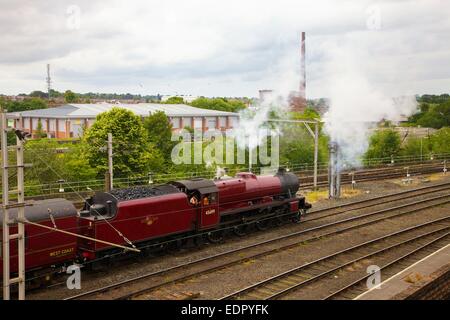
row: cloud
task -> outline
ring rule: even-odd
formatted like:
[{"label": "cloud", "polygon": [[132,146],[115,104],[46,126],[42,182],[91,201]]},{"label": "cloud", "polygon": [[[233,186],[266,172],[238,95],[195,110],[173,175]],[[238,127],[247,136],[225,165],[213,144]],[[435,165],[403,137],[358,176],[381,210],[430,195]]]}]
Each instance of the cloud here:
[{"label": "cloud", "polygon": [[[57,1],[50,3],[42,1],[1,0],[0,27],[2,38],[0,45],[0,83],[2,93],[16,93],[45,88],[45,64],[52,63],[54,86],[57,90],[134,92],[139,93],[171,93],[175,92],[208,95],[255,96],[258,89],[284,86],[289,89],[297,89],[299,37],[301,31],[307,31],[307,96],[319,97],[328,95],[322,84],[326,75],[323,69],[328,50],[343,41],[353,42],[355,50],[371,51],[371,61],[361,61],[361,67],[370,74],[370,78],[381,85],[391,87],[392,94],[402,94],[405,89],[419,93],[449,91],[450,72],[443,67],[450,57],[450,45],[447,40],[450,24],[446,15],[450,8],[450,3],[436,0],[384,1],[351,1],[337,2],[329,0],[307,1],[242,1],[232,0],[213,3],[207,0],[177,1],[103,1],[95,0]],[[380,14],[380,29],[368,30],[367,22],[373,12]]]}]

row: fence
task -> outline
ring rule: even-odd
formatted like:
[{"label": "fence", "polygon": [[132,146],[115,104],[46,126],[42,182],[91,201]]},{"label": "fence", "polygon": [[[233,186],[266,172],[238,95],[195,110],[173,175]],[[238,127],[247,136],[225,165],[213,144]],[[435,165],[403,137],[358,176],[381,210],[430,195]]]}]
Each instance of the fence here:
[{"label": "fence", "polygon": [[[104,190],[105,184],[105,179],[95,179],[97,180],[79,181],[56,181],[51,183],[37,184],[25,184],[25,194],[28,196],[61,196],[68,193],[77,193]],[[141,175],[121,177],[114,177],[114,188],[123,188],[142,185],[166,183],[173,180],[188,179],[195,177],[212,178],[216,175],[216,169],[212,168],[209,170],[174,173],[150,173],[147,175]],[[442,164],[450,159],[450,153],[445,154],[435,154],[427,157],[413,156],[403,156],[383,158],[375,158],[362,160],[362,165],[360,168],[344,167],[345,170],[379,168],[388,165],[405,166],[415,164]],[[314,170],[313,163],[286,163],[282,165],[291,171],[301,176],[311,176]],[[318,174],[326,174],[328,170],[328,162],[323,162],[318,164]],[[230,176],[240,171],[248,171],[248,167],[243,166],[230,169]],[[254,165],[251,170],[256,174],[260,174],[262,167]]]}]

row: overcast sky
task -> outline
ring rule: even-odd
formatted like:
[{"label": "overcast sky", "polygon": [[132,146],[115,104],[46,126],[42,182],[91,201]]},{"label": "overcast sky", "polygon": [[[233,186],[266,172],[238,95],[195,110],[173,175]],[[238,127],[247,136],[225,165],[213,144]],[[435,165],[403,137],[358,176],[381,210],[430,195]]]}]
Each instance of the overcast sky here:
[{"label": "overcast sky", "polygon": [[[345,53],[371,83],[394,95],[450,92],[450,1],[427,0],[377,1],[278,0],[274,1],[232,0],[220,1],[202,0],[176,1],[172,0],[118,1],[78,0],[64,1],[0,0],[0,93],[9,94],[28,93],[33,90],[45,90],[46,64],[51,63],[53,88],[60,91],[69,89],[79,92],[106,92],[152,94],[185,94],[215,96],[256,96],[259,89],[295,90],[298,86],[299,68],[300,31],[306,31],[307,97],[327,97],[328,89],[322,84],[330,77],[329,63],[338,64],[340,60],[333,55],[336,50]],[[345,67],[332,69],[345,74]]]}]

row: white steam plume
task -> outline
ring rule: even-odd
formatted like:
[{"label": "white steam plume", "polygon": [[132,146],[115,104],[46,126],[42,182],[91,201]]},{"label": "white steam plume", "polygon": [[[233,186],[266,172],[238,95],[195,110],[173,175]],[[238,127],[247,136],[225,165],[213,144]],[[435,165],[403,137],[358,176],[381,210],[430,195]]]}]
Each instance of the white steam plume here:
[{"label": "white steam plume", "polygon": [[328,46],[327,51],[328,59],[324,69],[326,74],[330,103],[330,107],[324,116],[325,128],[326,133],[330,136],[330,140],[338,144],[341,156],[345,162],[351,166],[357,167],[361,165],[361,156],[367,151],[370,129],[375,127],[378,122],[382,120],[397,121],[403,116],[411,115],[417,108],[415,97],[411,95],[395,99],[382,89],[382,86],[377,86],[369,79],[379,78],[380,74],[373,74],[377,71],[367,71],[368,62],[374,61],[367,50],[363,55],[364,50],[357,45],[342,45],[338,46]]},{"label": "white steam plume", "polygon": [[[259,132],[264,126],[272,114],[286,119],[286,114],[289,110],[289,101],[291,92],[298,90],[301,77],[300,68],[300,59],[297,51],[293,51],[281,56],[271,69],[271,75],[267,81],[268,89],[272,90],[271,94],[266,95],[262,101],[258,101],[255,106],[255,110],[244,110],[240,112],[240,118],[239,125],[234,131],[238,147],[242,149],[247,148],[253,150],[259,146],[264,142]],[[272,126],[278,135],[282,133],[277,123],[272,123]]]}]

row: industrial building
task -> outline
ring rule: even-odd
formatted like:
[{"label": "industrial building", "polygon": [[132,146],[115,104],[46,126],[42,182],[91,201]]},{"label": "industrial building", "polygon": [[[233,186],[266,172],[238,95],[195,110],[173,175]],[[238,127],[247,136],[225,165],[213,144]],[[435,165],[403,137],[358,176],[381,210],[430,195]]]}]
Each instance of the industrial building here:
[{"label": "industrial building", "polygon": [[236,113],[196,108],[188,105],[180,104],[158,104],[150,103],[128,104],[117,104],[102,103],[98,104],[68,104],[52,108],[10,113],[21,119],[14,120],[14,128],[22,128],[33,135],[38,131],[39,120],[43,131],[50,138],[73,138],[80,137],[83,132],[83,128],[89,128],[95,121],[97,115],[101,113],[109,111],[114,107],[118,107],[130,110],[137,115],[144,118],[152,113],[159,111],[163,111],[167,116],[172,125],[174,132],[183,128],[188,127],[205,131],[213,129],[225,130],[233,128],[237,126],[240,116]]}]

